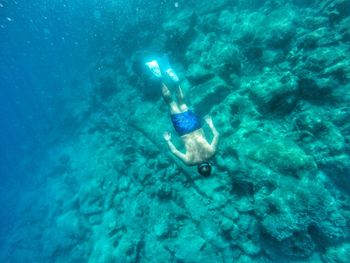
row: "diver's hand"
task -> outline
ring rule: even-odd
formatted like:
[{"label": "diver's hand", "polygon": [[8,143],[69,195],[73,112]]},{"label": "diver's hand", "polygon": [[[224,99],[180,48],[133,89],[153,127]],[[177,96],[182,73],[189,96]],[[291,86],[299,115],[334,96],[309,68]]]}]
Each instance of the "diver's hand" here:
[{"label": "diver's hand", "polygon": [[163,136],[164,138],[167,142],[171,140],[171,134],[168,132],[164,132]]},{"label": "diver's hand", "polygon": [[210,126],[208,127],[213,127],[213,122],[211,116],[207,115],[204,117],[205,122]]}]

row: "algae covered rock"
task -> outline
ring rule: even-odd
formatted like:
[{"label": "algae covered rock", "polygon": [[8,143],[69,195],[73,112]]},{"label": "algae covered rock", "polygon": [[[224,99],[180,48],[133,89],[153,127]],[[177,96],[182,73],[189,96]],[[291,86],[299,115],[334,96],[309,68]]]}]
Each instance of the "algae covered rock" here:
[{"label": "algae covered rock", "polygon": [[214,75],[213,73],[199,64],[191,64],[187,71],[186,77],[192,84],[197,85],[206,81],[213,77]]},{"label": "algae covered rock", "polygon": [[177,260],[191,263],[198,262],[198,260],[202,260],[204,259],[202,251],[206,243],[206,241],[200,236],[190,232],[183,232],[181,231],[176,242],[171,244],[172,245],[168,245],[168,249],[172,252]]},{"label": "algae covered rock", "polygon": [[282,114],[289,113],[295,106],[297,102],[299,89],[298,85],[297,78],[288,72],[284,73],[278,73],[267,70],[261,77],[247,84],[247,89],[249,89],[249,93],[252,100],[257,104],[259,108],[262,113],[277,113]]},{"label": "algae covered rock", "polygon": [[266,35],[266,44],[275,48],[284,48],[290,44],[292,40],[296,33],[296,29],[295,25],[296,15],[291,8],[284,7],[277,9],[270,13],[267,19],[267,25],[270,30]]},{"label": "algae covered rock", "polygon": [[[304,78],[312,72],[315,74],[314,78],[320,77],[324,79],[328,77],[330,81],[335,80],[339,81],[341,83],[346,83],[350,78],[350,61],[349,57],[345,55],[348,51],[348,46],[346,45],[341,44],[334,46],[329,46],[329,45],[318,47],[312,50],[312,52],[306,51],[301,54],[302,60],[300,59],[295,71],[297,76]],[[333,85],[335,86],[331,88],[337,88],[337,85]]]},{"label": "algae covered rock", "polygon": [[[304,138],[305,146],[312,146],[306,143],[310,140],[314,141],[313,146],[314,147],[318,144],[323,144],[327,146],[327,151],[331,152],[334,155],[343,151],[345,146],[344,138],[337,127],[322,114],[311,110],[300,113],[294,122]],[[314,136],[314,138],[308,138],[307,140],[305,136]],[[319,140],[316,143],[315,139]],[[319,154],[318,152],[314,155]]]},{"label": "algae covered rock", "polygon": [[322,257],[323,262],[326,263],[346,263],[350,262],[350,243],[346,243],[333,247],[328,248],[326,252]]},{"label": "algae covered rock", "polygon": [[239,219],[238,224],[238,228],[240,232],[240,237],[241,239],[238,245],[246,254],[253,256],[259,254],[261,250],[260,243],[260,234],[258,230],[258,223],[255,217],[248,215],[243,214]]},{"label": "algae covered rock", "polygon": [[325,1],[321,3],[321,10],[329,19],[332,23],[338,22],[340,20],[350,15],[350,5],[348,1],[346,0],[336,0],[334,1]]},{"label": "algae covered rock", "polygon": [[289,238],[283,241],[281,245],[283,254],[284,254],[290,258],[306,258],[311,255],[316,246],[314,242],[309,234],[305,232],[295,232],[292,237]]},{"label": "algae covered rock", "polygon": [[167,48],[171,50],[183,52],[194,34],[194,28],[197,18],[194,12],[190,10],[185,10],[174,16],[170,20],[163,24],[163,28],[166,36],[166,42],[165,44]]},{"label": "algae covered rock", "polygon": [[[234,40],[241,44],[242,47],[246,56],[252,59],[257,59],[261,57],[264,50],[269,49],[284,49],[290,45],[296,33],[295,21],[296,17],[295,13],[290,8],[282,7],[275,8],[267,15],[260,12],[252,12],[244,14],[231,26],[225,25],[219,20],[224,27],[225,28],[231,28],[231,34],[234,34]],[[235,21],[228,12],[223,12],[219,18],[226,18],[226,21]]]},{"label": "algae covered rock", "polygon": [[228,43],[216,41],[210,50],[207,54],[207,57],[202,59],[202,61],[206,67],[210,69],[220,75],[226,77],[233,73],[240,74],[241,70],[241,66],[240,53],[238,47]]},{"label": "algae covered rock", "polygon": [[211,48],[215,42],[217,38],[217,35],[213,32],[211,32],[207,34],[198,34],[195,40],[196,41],[191,42],[188,47],[185,54],[187,63],[191,64],[195,64],[200,63],[198,64],[204,65],[209,52]]},{"label": "algae covered rock", "polygon": [[316,165],[314,161],[311,156],[307,155],[304,151],[293,142],[288,140],[269,140],[260,145],[252,151],[251,156],[256,161],[262,162],[268,166],[272,169],[283,174],[295,176],[300,176],[303,171],[307,171],[315,169]]},{"label": "algae covered rock", "polygon": [[[198,113],[198,114],[203,116],[209,112],[211,108],[223,101],[224,101],[230,92],[230,88],[224,80],[218,77],[215,77],[203,83],[196,86],[192,87],[190,97],[189,95],[189,100]],[[196,95],[200,93],[200,96]]]},{"label": "algae covered rock", "polygon": [[[346,177],[350,170],[350,157],[345,153],[346,145],[346,139],[339,128],[332,122],[330,117],[321,109],[318,110],[314,109],[307,109],[298,115],[295,119],[294,125],[298,133],[299,139],[302,143],[302,146],[305,152],[312,155],[318,167],[328,174],[328,175],[337,185],[343,189],[350,189],[350,184]],[[337,122],[340,121],[337,125],[344,125],[343,118],[348,114],[342,115],[342,111],[338,111],[339,113],[332,118]]]},{"label": "algae covered rock", "polygon": [[324,100],[326,98],[330,98],[330,100],[335,87],[340,84],[333,78],[331,77],[324,78],[320,77],[316,78],[307,77],[308,76],[299,78],[298,83],[300,89],[301,95],[301,97],[307,100],[316,101]]},{"label": "algae covered rock", "polygon": [[[253,12],[245,15],[243,22],[244,23],[234,24],[231,30],[237,34],[237,39],[248,51],[254,48],[262,48],[262,43],[265,37],[263,26],[267,17],[262,13],[258,12]],[[228,16],[228,13],[224,13],[223,15]]]},{"label": "algae covered rock", "polygon": [[225,32],[231,32],[231,31],[233,28],[237,19],[237,15],[235,13],[231,12],[228,10],[223,10],[220,14],[220,15],[217,22],[218,24],[219,29],[224,31]]},{"label": "algae covered rock", "polygon": [[212,74],[216,74],[228,80],[231,74],[239,75],[241,72],[241,56],[239,48],[235,45],[229,42],[225,41],[219,41],[214,33],[206,35],[199,35],[196,40],[190,45],[188,51],[187,49],[186,57],[190,63],[199,64],[208,71]]}]

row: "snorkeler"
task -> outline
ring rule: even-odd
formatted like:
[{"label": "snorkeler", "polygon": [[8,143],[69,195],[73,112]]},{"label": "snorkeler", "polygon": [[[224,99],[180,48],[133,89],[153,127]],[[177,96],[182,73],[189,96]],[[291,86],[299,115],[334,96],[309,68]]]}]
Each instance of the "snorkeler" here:
[{"label": "snorkeler", "polygon": [[[169,108],[173,125],[176,131],[181,138],[185,146],[186,152],[185,154],[178,150],[171,141],[171,135],[169,132],[165,132],[163,136],[167,143],[171,152],[189,166],[196,165],[199,173],[204,176],[209,176],[211,173],[211,165],[208,161],[216,152],[219,138],[219,134],[214,125],[211,117],[207,115],[204,119],[212,131],[214,136],[211,143],[208,142],[205,136],[200,120],[196,114],[188,108],[184,101],[184,96],[181,88],[179,84],[179,79],[170,65],[166,57],[163,57],[159,63],[155,60],[145,63],[156,77],[162,80],[162,95]],[[169,81],[173,83],[176,87],[176,92],[177,102],[172,99],[171,93],[165,82]]]}]

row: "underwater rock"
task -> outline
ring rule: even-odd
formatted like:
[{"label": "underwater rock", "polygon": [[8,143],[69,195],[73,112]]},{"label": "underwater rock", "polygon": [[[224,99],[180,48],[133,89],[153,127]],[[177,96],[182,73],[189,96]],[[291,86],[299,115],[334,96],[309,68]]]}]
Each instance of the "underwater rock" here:
[{"label": "underwater rock", "polygon": [[250,82],[248,87],[249,91],[250,97],[258,106],[261,113],[266,114],[285,114],[290,112],[295,106],[297,102],[298,98],[299,89],[297,79],[296,77],[289,73],[277,73],[273,71],[267,70],[262,76],[251,82]]},{"label": "underwater rock", "polygon": [[214,13],[207,13],[209,14],[204,14],[199,17],[198,26],[197,24],[198,29],[204,33],[210,33],[215,31],[218,29],[217,20],[217,15]]},{"label": "underwater rock", "polygon": [[317,29],[306,34],[302,37],[297,40],[297,46],[300,47],[307,49],[314,49],[318,47],[333,45],[337,43],[341,38],[341,35],[336,32],[331,30],[327,27],[323,26],[318,28]]},{"label": "underwater rock", "polygon": [[300,90],[300,96],[305,99],[307,100],[314,101],[324,101],[329,98],[331,98],[332,93],[334,89],[334,87],[337,87],[338,83],[334,78],[330,77],[324,78],[320,77],[314,78],[303,77],[299,78],[298,83]]},{"label": "underwater rock", "polygon": [[217,23],[218,25],[218,29],[224,31],[222,32],[226,32],[230,33],[236,23],[237,18],[237,14],[234,13],[228,10],[223,10],[220,14]]},{"label": "underwater rock", "polygon": [[266,36],[266,45],[275,48],[281,48],[281,49],[286,47],[290,44],[296,33],[296,25],[295,27],[296,19],[296,14],[292,8],[288,7],[283,7],[273,11],[268,15],[267,19],[265,26],[270,29]]},{"label": "underwater rock", "polygon": [[110,241],[106,238],[100,236],[95,242],[90,255],[88,263],[89,262],[111,262],[115,261],[116,258],[115,253],[115,248]]},{"label": "underwater rock", "polygon": [[344,80],[349,79],[350,70],[349,67],[350,63],[350,59],[346,55],[347,46],[339,44],[338,45],[329,47],[319,47],[311,51],[313,52],[305,52],[300,63],[296,68],[296,75],[301,78],[307,76],[304,70],[315,72],[316,78],[320,72],[327,75],[332,77],[340,82],[344,82]]},{"label": "underwater rock", "polygon": [[296,124],[300,132],[306,132],[310,135],[317,137],[318,142],[323,144],[327,146],[327,151],[328,151],[335,155],[343,151],[345,146],[345,142],[343,136],[335,125],[329,121],[323,118],[322,114],[319,114],[318,112],[310,110],[311,111],[306,111],[300,114],[296,120]]},{"label": "underwater rock", "polygon": [[350,28],[348,26],[350,21],[350,17],[346,17],[348,18],[343,19],[340,24],[339,27],[340,34],[341,36],[341,40],[345,42],[345,43],[349,43],[350,41]]},{"label": "underwater rock", "polygon": [[221,250],[228,248],[229,248],[229,244],[226,241],[221,234],[221,230],[218,224],[219,224],[218,220],[215,217],[215,213],[213,213],[214,215],[210,217],[204,218],[202,218],[198,224],[198,229],[201,237],[205,240],[207,244],[209,244],[216,249]]},{"label": "underwater rock", "polygon": [[213,32],[210,33],[206,34],[198,34],[195,40],[190,43],[187,49],[185,54],[186,58],[186,62],[189,64],[199,64],[204,65],[209,51],[216,41],[217,35]]},{"label": "underwater rock", "polygon": [[311,171],[315,169],[316,165],[312,157],[308,155],[299,147],[294,143],[292,141],[279,139],[281,140],[277,140],[267,141],[262,145],[252,151],[250,157],[257,161],[262,162],[267,165],[272,169],[283,174],[290,175],[298,177],[301,176],[303,171]]},{"label": "underwater rock", "polygon": [[118,185],[119,191],[119,192],[123,191],[127,191],[129,189],[130,185],[130,181],[131,181],[129,177],[125,176],[121,176],[119,179]]},{"label": "underwater rock", "polygon": [[165,244],[166,242],[167,244],[168,240],[164,241],[160,241],[154,240],[151,236],[147,236],[145,240],[144,255],[143,260],[140,261],[149,262],[170,262],[172,261],[174,257],[167,248]]},{"label": "underwater rock", "polygon": [[157,197],[162,201],[171,200],[172,198],[175,194],[173,189],[172,189],[170,184],[164,183],[159,186],[158,185],[157,193]]},{"label": "underwater rock", "polygon": [[253,256],[259,254],[261,250],[259,242],[260,242],[260,235],[259,231],[258,222],[255,218],[249,215],[244,214],[239,217],[238,226],[238,228],[240,232],[240,241],[237,245],[247,254]]},{"label": "underwater rock", "polygon": [[290,258],[305,258],[311,255],[313,251],[315,248],[315,244],[311,237],[308,233],[302,232],[297,232],[293,234],[293,236],[289,238],[282,241],[281,246],[282,253]]},{"label": "underwater rock", "polygon": [[[313,157],[316,162],[318,167],[322,169],[337,185],[343,189],[350,189],[350,184],[344,175],[349,173],[350,169],[349,160],[350,157],[345,153],[346,145],[346,140],[343,136],[338,127],[333,124],[328,116],[320,109],[311,109],[301,112],[295,120],[295,127],[298,132],[304,151],[313,155]],[[340,114],[334,117],[336,122],[340,121],[339,125],[343,125],[341,119],[345,116]]]},{"label": "underwater rock", "polygon": [[320,166],[336,184],[341,189],[345,190],[350,193],[350,184],[348,176],[350,173],[350,158],[348,154],[343,153],[343,154],[336,155],[328,158],[320,159],[319,164],[320,162]]},{"label": "underwater rock", "polygon": [[198,235],[193,233],[193,231],[192,231],[188,233],[181,232],[177,240],[172,248],[168,248],[174,253],[174,255],[177,260],[186,262],[190,263],[194,263],[204,259],[203,257],[202,250],[204,247],[206,243],[204,239]]},{"label": "underwater rock", "polygon": [[230,74],[234,73],[239,75],[241,71],[241,64],[240,53],[238,47],[231,44],[219,41],[216,41],[208,53],[206,58],[202,58],[201,61],[204,65],[206,67],[217,73],[219,75],[226,79],[230,76]]},{"label": "underwater rock", "polygon": [[183,52],[192,38],[195,32],[194,29],[197,19],[196,15],[193,11],[185,10],[180,12],[176,15],[173,15],[171,19],[165,23],[163,25],[164,32],[166,36],[166,42],[165,44],[168,49],[178,52]]},{"label": "underwater rock", "polygon": [[290,216],[290,212],[286,212],[285,214],[276,214],[268,215],[262,220],[262,224],[263,230],[277,241],[279,242],[292,236],[294,232],[302,231],[304,227],[299,226],[294,222],[296,215],[294,216]]},{"label": "underwater rock", "polygon": [[197,85],[209,80],[210,78],[214,77],[214,74],[208,70],[202,67],[201,65],[197,64],[191,64],[187,71],[186,77],[193,85]]},{"label": "underwater rock", "polygon": [[321,1],[320,11],[329,18],[330,22],[334,23],[337,22],[343,18],[350,15],[350,5],[348,1],[346,0],[337,0],[331,1],[327,0],[329,1]]},{"label": "underwater rock", "polygon": [[66,232],[73,237],[79,238],[83,235],[82,222],[79,218],[79,214],[75,211],[69,211],[66,213],[61,215],[57,218],[56,223],[57,227],[63,232]]},{"label": "underwater rock", "polygon": [[344,243],[342,244],[337,246],[331,247],[328,248],[325,254],[322,255],[322,259],[324,263],[346,263],[350,262],[350,243]]},{"label": "underwater rock", "polygon": [[162,239],[166,238],[169,234],[169,228],[167,223],[163,221],[159,223],[154,226],[154,233],[157,238]]},{"label": "underwater rock", "polygon": [[[218,77],[214,77],[208,81],[198,85],[192,87],[191,94],[189,94],[189,100],[195,109],[199,116],[203,116],[209,113],[212,108],[213,107],[223,101],[230,92],[230,88],[224,80]],[[196,95],[200,93],[200,96]]]},{"label": "underwater rock", "polygon": [[224,217],[221,220],[221,230],[226,233],[232,231],[233,227],[234,229],[234,224],[232,220],[228,218]]},{"label": "underwater rock", "polygon": [[247,255],[254,256],[258,255],[261,251],[261,248],[258,240],[256,241],[254,241],[250,239],[241,239],[239,244],[238,245]]},{"label": "underwater rock", "polygon": [[322,221],[317,224],[318,227],[321,232],[319,235],[323,238],[323,241],[331,244],[332,243],[342,241],[345,239],[348,234],[347,224],[346,223],[346,219],[335,209],[330,206],[329,211],[327,211],[328,215],[326,219]]},{"label": "underwater rock", "polygon": [[[116,248],[115,247],[110,248],[110,252],[108,253],[113,253],[113,256],[114,260],[110,261],[105,261],[108,262],[135,262],[139,260],[137,260],[141,255],[141,250],[143,250],[144,245],[144,241],[140,238],[140,233],[136,233],[136,232],[131,230],[126,232],[119,241],[119,242]],[[105,250],[106,248],[105,249],[101,248],[101,251]]]},{"label": "underwater rock", "polygon": [[241,55],[238,46],[231,43],[222,41],[218,41],[216,35],[213,33],[206,35],[201,35],[197,36],[196,41],[192,42],[189,47],[186,53],[186,57],[189,63],[198,64],[206,70],[212,74],[216,74],[228,80],[231,74],[235,74],[239,75],[241,71]]},{"label": "underwater rock", "polygon": [[[266,16],[260,12],[253,12],[245,15],[243,21],[240,23],[236,23],[232,26],[232,30],[237,36],[237,40],[245,49],[248,53],[253,50],[257,48],[261,48],[263,44],[263,41],[265,37],[264,28]],[[248,57],[253,57],[253,54],[248,55],[247,53]]]}]

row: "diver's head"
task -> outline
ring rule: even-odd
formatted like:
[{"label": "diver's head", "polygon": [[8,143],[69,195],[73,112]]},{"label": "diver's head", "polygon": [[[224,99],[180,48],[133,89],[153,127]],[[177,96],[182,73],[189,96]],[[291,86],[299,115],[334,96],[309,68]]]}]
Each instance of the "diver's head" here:
[{"label": "diver's head", "polygon": [[200,164],[197,167],[199,174],[200,174],[205,177],[206,177],[210,176],[212,168],[211,167],[210,163],[208,162],[204,162]]}]

